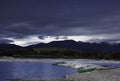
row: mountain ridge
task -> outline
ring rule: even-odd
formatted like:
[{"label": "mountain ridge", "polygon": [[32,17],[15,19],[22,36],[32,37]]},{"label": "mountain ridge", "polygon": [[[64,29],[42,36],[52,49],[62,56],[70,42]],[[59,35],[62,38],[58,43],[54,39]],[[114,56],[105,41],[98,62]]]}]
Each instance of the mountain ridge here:
[{"label": "mountain ridge", "polygon": [[71,40],[65,40],[63,41],[53,41],[49,43],[41,43],[33,45],[28,46],[26,47],[22,47],[12,44],[0,44],[0,49],[12,49],[27,48],[44,48],[51,47],[62,48],[66,48],[78,50],[87,51],[91,51],[106,52],[120,52],[120,44],[112,44],[114,45],[107,43],[103,42],[99,43],[95,43],[83,42],[80,41],[78,42]]}]

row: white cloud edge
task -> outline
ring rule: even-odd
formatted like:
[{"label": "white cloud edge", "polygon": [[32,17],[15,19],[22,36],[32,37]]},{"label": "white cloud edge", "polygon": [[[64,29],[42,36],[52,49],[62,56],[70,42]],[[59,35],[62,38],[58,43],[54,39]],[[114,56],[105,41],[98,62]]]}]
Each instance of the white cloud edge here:
[{"label": "white cloud edge", "polygon": [[[84,36],[86,35],[74,36],[43,36],[43,39],[41,39],[40,40],[39,35],[32,35],[28,36],[24,38],[19,38],[19,39],[11,37],[7,38],[3,38],[5,39],[13,41],[14,42],[9,43],[12,44],[18,45],[23,47],[36,44],[41,43],[48,43],[54,41],[58,41],[69,40],[73,40],[79,42],[77,41],[88,42],[92,42],[90,43],[97,42],[101,42],[103,40],[112,39],[113,37],[112,36],[104,35],[94,35],[90,36],[88,35]],[[120,41],[116,41],[116,42],[120,42]]]}]

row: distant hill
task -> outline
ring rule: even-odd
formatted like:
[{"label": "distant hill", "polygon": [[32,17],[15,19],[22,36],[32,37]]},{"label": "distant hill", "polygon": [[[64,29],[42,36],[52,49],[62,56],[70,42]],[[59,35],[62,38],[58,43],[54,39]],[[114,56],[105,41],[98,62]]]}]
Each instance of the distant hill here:
[{"label": "distant hill", "polygon": [[0,49],[17,49],[22,48],[22,47],[12,44],[0,44]]},{"label": "distant hill", "polygon": [[52,47],[63,48],[67,48],[79,50],[86,51],[91,51],[106,52],[120,52],[120,44],[115,44],[111,45],[113,44],[103,43],[105,42],[99,43],[92,43],[78,42],[71,40],[66,40],[64,41],[55,41],[48,43],[47,44],[43,43],[38,44],[29,46],[26,48],[41,48]]},{"label": "distant hill", "polygon": [[67,40],[65,41],[55,41],[48,43],[47,44],[43,43],[38,44],[29,46],[27,47],[22,47],[12,44],[0,44],[0,57],[4,56],[8,56],[20,58],[73,58],[77,59],[75,58],[90,59],[109,59],[120,60],[120,44],[116,44],[112,45],[107,43],[88,43],[80,42],[76,42],[72,40]]},{"label": "distant hill", "polygon": [[78,50],[85,51],[90,51],[105,52],[120,52],[120,44],[113,44],[112,46],[112,44],[101,42],[103,43],[92,43],[78,42],[71,40],[67,40],[63,41],[55,41],[48,43],[40,43],[38,44],[25,47],[21,47],[13,44],[0,44],[0,49],[13,49],[28,48],[44,48],[53,47],[56,48],[54,47],[59,48],[66,48]]}]

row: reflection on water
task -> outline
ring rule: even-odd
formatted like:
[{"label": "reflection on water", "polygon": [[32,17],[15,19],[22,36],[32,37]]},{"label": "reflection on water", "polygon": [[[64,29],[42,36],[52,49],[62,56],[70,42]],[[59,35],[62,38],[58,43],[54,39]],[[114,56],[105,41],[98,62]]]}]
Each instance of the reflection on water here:
[{"label": "reflection on water", "polygon": [[10,79],[21,78],[29,79],[32,78],[39,79],[37,78],[42,79],[56,79],[63,78],[65,75],[70,74],[76,73],[76,71],[77,70],[66,67],[58,66],[53,66],[52,63],[48,63],[34,62],[0,62],[0,81],[2,80],[2,81],[6,79]]}]

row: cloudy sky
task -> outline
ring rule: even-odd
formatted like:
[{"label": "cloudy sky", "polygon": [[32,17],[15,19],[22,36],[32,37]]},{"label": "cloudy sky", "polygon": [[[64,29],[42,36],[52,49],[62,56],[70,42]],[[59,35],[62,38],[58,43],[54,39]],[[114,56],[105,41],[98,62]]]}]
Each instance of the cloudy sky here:
[{"label": "cloudy sky", "polygon": [[65,40],[69,40],[72,39],[76,41],[91,42],[108,42],[112,43],[116,42],[119,43],[120,41],[120,1],[118,0],[0,0],[0,43],[9,43],[24,46],[35,44],[43,42],[47,43],[53,41]]}]

